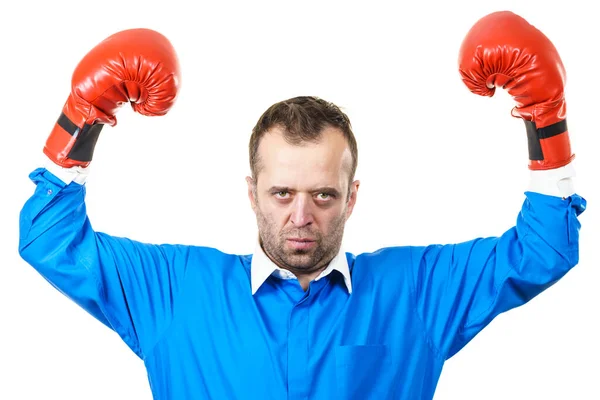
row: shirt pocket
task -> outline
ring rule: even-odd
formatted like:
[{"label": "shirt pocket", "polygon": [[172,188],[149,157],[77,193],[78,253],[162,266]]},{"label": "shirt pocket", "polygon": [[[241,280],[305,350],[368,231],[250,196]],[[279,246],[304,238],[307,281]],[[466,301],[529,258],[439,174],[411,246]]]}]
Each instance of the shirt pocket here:
[{"label": "shirt pocket", "polygon": [[339,346],[335,348],[336,371],[336,381],[338,392],[337,398],[346,400],[357,399],[363,400],[372,399],[382,400],[388,398],[389,394],[391,381],[390,377],[393,375],[391,357],[388,346],[384,345],[351,345],[347,346]]}]

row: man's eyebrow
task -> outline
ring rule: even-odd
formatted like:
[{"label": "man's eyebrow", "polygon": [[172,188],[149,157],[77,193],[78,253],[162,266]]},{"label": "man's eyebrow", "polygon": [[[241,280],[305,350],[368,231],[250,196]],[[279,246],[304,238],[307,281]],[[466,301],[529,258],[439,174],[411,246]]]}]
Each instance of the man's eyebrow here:
[{"label": "man's eyebrow", "polygon": [[289,187],[283,186],[273,186],[268,189],[268,192],[289,192],[291,191]]}]

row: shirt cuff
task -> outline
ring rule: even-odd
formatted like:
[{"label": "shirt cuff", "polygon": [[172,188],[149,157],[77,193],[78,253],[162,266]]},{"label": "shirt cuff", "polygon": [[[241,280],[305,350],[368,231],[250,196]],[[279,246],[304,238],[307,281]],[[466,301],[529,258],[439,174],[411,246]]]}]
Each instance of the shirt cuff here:
[{"label": "shirt cuff", "polygon": [[575,172],[574,161],[562,167],[546,170],[530,170],[530,176],[528,188],[528,191],[557,197],[566,198],[574,194],[575,194],[574,183]]},{"label": "shirt cuff", "polygon": [[50,159],[47,156],[44,163],[44,168],[62,181],[67,185],[73,182],[83,185],[85,182],[89,173],[89,166],[84,168],[82,167],[75,167],[65,168],[60,166],[56,164]]}]

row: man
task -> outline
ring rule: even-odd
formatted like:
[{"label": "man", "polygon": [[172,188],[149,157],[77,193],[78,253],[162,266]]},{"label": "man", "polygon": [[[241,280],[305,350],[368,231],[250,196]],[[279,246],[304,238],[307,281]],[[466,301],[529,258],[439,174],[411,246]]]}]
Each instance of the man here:
[{"label": "man", "polygon": [[142,243],[94,231],[86,213],[84,182],[102,126],[116,124],[115,111],[126,101],[144,115],[163,115],[173,106],[179,85],[179,67],[174,50],[162,35],[145,29],[119,32],[94,48],[74,70],[73,89],[43,149],[50,162],[30,175],[37,189],[21,211],[20,254],[53,285],[117,333],[145,363],[154,399],[431,399],[444,364],[499,314],[523,304],[556,282],[578,263],[579,214],[585,209],[585,200],[573,192],[573,156],[566,127],[563,66],[556,50],[543,34],[514,14],[502,11],[482,18],[470,30],[461,47],[460,72],[470,91],[491,96],[495,87],[504,87],[517,101],[513,114],[525,121],[532,179],[515,226],[497,237],[480,238],[459,244],[391,247],[360,255],[340,252],[344,228],[356,202],[359,184],[354,178],[357,162],[357,147],[348,117],[336,106],[316,97],[297,97],[273,105],[259,119],[250,138],[251,177],[247,178],[248,194],[260,231],[254,255],[232,255],[208,247]]}]

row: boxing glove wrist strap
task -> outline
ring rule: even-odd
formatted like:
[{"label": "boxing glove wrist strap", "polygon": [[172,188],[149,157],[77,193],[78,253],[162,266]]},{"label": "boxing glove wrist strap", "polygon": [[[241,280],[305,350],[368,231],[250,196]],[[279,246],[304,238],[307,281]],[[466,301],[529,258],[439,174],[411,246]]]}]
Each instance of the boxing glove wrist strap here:
[{"label": "boxing glove wrist strap", "polygon": [[104,125],[100,123],[91,125],[86,123],[81,129],[74,123],[62,112],[59,118],[58,117],[57,123],[62,129],[76,139],[68,154],[69,159],[82,162],[89,162],[92,160],[94,149],[101,131]]}]

